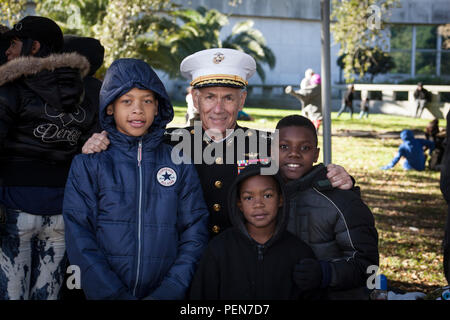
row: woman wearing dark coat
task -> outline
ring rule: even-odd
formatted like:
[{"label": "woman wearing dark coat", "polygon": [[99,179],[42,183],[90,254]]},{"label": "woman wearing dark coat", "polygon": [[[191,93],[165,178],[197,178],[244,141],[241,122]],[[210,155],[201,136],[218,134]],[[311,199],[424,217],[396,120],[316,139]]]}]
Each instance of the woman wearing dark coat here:
[{"label": "woman wearing dark coat", "polygon": [[6,53],[8,62],[0,67],[0,210],[0,259],[0,300],[19,299],[58,299],[65,272],[65,256],[64,223],[62,215],[62,205],[66,180],[72,159],[80,150],[85,138],[95,123],[97,108],[86,99],[81,101],[84,94],[83,78],[90,68],[88,59],[76,53],[62,54],[63,34],[55,22],[45,17],[27,16],[3,35],[11,41]]}]

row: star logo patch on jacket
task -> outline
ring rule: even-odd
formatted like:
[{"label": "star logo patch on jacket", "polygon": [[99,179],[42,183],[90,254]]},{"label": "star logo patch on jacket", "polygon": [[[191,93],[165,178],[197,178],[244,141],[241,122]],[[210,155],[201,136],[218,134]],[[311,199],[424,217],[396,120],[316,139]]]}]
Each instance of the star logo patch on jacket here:
[{"label": "star logo patch on jacket", "polygon": [[157,180],[161,185],[166,186],[166,187],[171,186],[175,183],[177,179],[177,175],[175,171],[171,168],[169,167],[164,167],[160,169],[159,169],[156,176]]}]

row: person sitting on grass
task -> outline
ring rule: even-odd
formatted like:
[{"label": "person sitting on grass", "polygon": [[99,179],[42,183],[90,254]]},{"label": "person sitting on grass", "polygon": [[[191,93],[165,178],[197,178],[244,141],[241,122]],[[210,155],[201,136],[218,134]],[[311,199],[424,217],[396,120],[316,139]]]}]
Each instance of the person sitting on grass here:
[{"label": "person sitting on grass", "polygon": [[142,60],[132,59],[119,59],[114,62],[107,71],[100,93],[99,119],[104,130],[108,130],[111,146],[102,153],[78,155],[74,158],[65,190],[63,213],[66,230],[67,253],[70,262],[81,269],[81,286],[88,299],[122,299],[126,300],[145,299],[184,299],[197,263],[209,239],[207,227],[208,214],[197,172],[192,164],[175,164],[171,156],[172,146],[163,143],[165,127],[173,118],[174,111],[163,84],[151,67]]},{"label": "person sitting on grass", "polygon": [[[293,280],[294,267],[300,261],[315,259],[314,253],[306,244],[286,230],[286,226],[289,213],[282,186],[283,182],[279,176],[262,175],[263,165],[251,164],[242,170],[235,180],[230,190],[229,197],[230,209],[229,213],[233,226],[211,240],[200,262],[191,286],[190,298],[194,300],[252,299],[284,299],[313,298],[315,293],[311,291],[309,283],[313,283],[317,280],[313,277],[306,278],[301,288],[297,287]],[[320,267],[315,271],[320,272]]]},{"label": "person sitting on grass", "polygon": [[372,265],[378,265],[379,261],[378,248],[378,234],[374,224],[374,218],[370,210],[360,197],[358,186],[348,190],[344,190],[333,188],[326,175],[326,168],[323,164],[313,165],[318,159],[320,150],[317,146],[318,142],[316,129],[310,119],[297,115],[291,115],[280,120],[275,128],[279,130],[279,149],[272,152],[274,156],[278,155],[279,172],[284,181],[290,210],[289,221],[287,229],[306,243],[311,247],[317,259],[301,261],[295,268],[294,279],[299,287],[303,287],[307,284],[310,289],[321,288],[326,291],[325,295],[326,299],[368,299],[369,293],[366,286],[366,282],[368,277],[367,268]]},{"label": "person sitting on grass", "polygon": [[403,130],[400,135],[403,142],[399,147],[396,155],[388,165],[381,167],[382,170],[387,170],[393,168],[402,157],[406,158],[402,166],[406,170],[412,170],[423,171],[425,168],[426,157],[424,151],[424,147],[428,148],[430,157],[435,147],[434,142],[424,139],[418,139],[414,138],[414,133],[410,130]]}]

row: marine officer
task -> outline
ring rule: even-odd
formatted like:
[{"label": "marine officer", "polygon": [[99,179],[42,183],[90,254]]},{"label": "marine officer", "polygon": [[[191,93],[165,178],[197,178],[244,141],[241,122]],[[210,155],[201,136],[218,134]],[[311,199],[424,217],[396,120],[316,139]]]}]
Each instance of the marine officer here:
[{"label": "marine officer", "polygon": [[[166,130],[167,142],[175,146],[190,146],[190,159],[196,166],[202,186],[204,197],[210,213],[209,232],[212,237],[230,226],[227,216],[228,203],[227,198],[229,187],[241,168],[249,163],[267,161],[270,155],[270,133],[258,130],[241,127],[237,124],[237,114],[243,108],[247,94],[246,89],[249,78],[256,72],[256,62],[250,55],[237,50],[222,48],[215,48],[199,51],[185,58],[180,65],[181,74],[191,81],[194,105],[199,111],[201,120],[191,127]],[[328,167],[328,176],[333,186],[343,189],[350,189],[353,185],[353,181],[344,168],[331,164]],[[106,132],[93,134],[83,147],[83,153],[99,152],[106,149],[109,143]]]}]

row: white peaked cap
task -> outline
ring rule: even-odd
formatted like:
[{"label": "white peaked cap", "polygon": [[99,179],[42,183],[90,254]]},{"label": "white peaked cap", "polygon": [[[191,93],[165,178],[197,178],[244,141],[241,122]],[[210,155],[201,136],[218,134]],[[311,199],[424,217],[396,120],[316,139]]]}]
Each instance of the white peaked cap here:
[{"label": "white peaked cap", "polygon": [[234,49],[222,48],[216,48],[199,51],[185,58],[180,65],[181,74],[186,78],[191,80],[191,86],[197,88],[215,86],[225,86],[243,88],[248,84],[248,79],[256,72],[256,63],[253,57],[243,52]]}]

